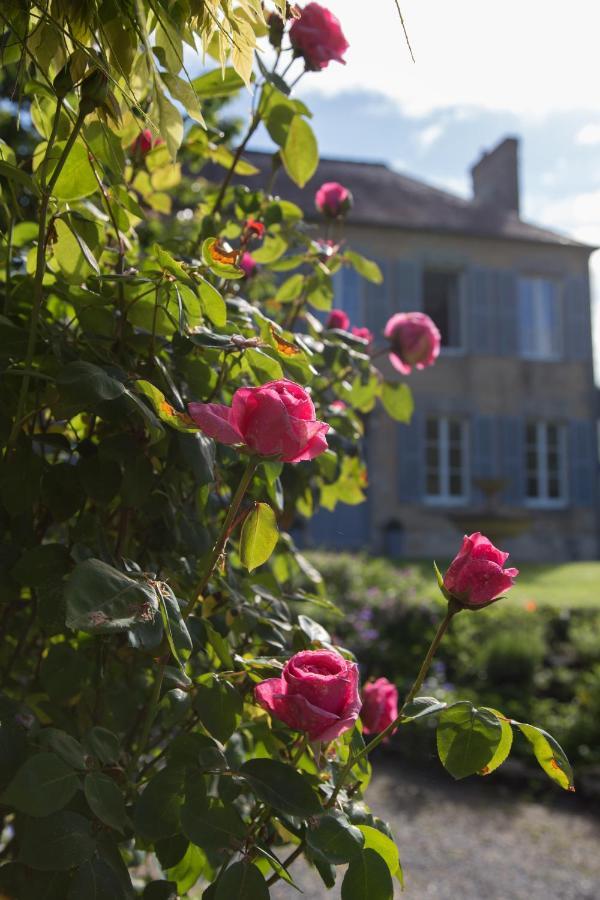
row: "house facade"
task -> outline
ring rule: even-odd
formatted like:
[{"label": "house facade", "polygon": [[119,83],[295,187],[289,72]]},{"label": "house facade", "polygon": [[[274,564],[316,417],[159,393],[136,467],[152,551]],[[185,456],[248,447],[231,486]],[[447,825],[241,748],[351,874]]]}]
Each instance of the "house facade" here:
[{"label": "house facade", "polygon": [[[321,514],[309,537],[313,543],[348,549],[364,548],[404,558],[449,558],[463,533],[481,529],[522,561],[555,561],[598,557],[596,404],[593,373],[589,272],[589,247],[554,232],[525,223],[519,213],[518,140],[508,137],[472,167],[473,200],[467,201],[375,165],[325,160],[306,190],[292,197],[309,211],[315,187],[327,180],[341,181],[353,192],[355,205],[344,227],[348,243],[379,263],[385,276],[382,285],[367,284],[346,267],[337,276],[335,306],[346,311],[355,325],[367,325],[378,337],[393,312],[420,310],[430,315],[442,332],[442,351],[435,365],[408,377],[416,409],[410,425],[397,424],[378,409],[367,420],[367,451],[370,478],[368,502],[359,507],[339,506],[334,512]],[[401,378],[386,361],[381,366],[387,379]]]}]

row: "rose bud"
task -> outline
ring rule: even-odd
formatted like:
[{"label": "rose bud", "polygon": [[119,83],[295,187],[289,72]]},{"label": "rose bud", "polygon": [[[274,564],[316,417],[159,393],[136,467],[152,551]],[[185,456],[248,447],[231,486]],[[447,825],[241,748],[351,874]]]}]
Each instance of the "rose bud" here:
[{"label": "rose bud", "polygon": [[244,252],[239,259],[237,264],[244,272],[247,278],[251,277],[257,272],[258,265],[252,256],[249,252]]},{"label": "rose bud", "polygon": [[307,733],[310,740],[326,742],[332,741],[355,724],[361,705],[358,689],[359,674],[357,665],[345,659],[335,651],[324,650],[304,651],[295,654],[285,665],[281,677],[269,679],[258,684],[255,688],[255,701],[271,714],[294,730]]},{"label": "rose bud", "polygon": [[306,69],[316,71],[326,68],[332,59],[345,65],[343,55],[349,46],[343,34],[339,20],[327,9],[318,4],[313,2],[304,7],[299,18],[294,20],[290,29],[290,40],[296,55],[303,57]]},{"label": "rose bud", "polygon": [[252,238],[263,239],[265,232],[265,225],[253,218],[249,218],[244,225],[244,235],[246,240]]},{"label": "rose bud", "polygon": [[443,579],[443,588],[460,607],[471,609],[483,608],[496,600],[513,586],[514,580],[519,573],[516,568],[502,568],[510,554],[499,550],[481,533],[477,532],[464,537],[461,549],[449,567]]},{"label": "rose bud", "polygon": [[327,329],[338,329],[348,331],[350,324],[350,320],[347,314],[342,310],[336,309],[332,309],[327,320],[326,325]]},{"label": "rose bud", "polygon": [[397,313],[388,320],[384,332],[390,343],[390,350],[389,359],[393,366],[403,374],[410,374],[412,367],[422,369],[433,364],[440,352],[441,338],[440,333],[436,325],[426,314],[419,312]]},{"label": "rose bud", "polygon": [[188,405],[189,414],[203,433],[224,444],[245,446],[251,452],[263,457],[292,463],[313,459],[328,448],[325,436],[330,428],[327,424],[316,420],[313,402],[307,392],[296,383],[286,380],[278,380],[256,387],[243,387],[238,389],[233,396],[231,407],[219,404],[193,402]]},{"label": "rose bud", "polygon": [[147,153],[155,147],[159,146],[165,142],[159,137],[154,138],[150,129],[143,129],[132,144],[130,150],[133,155],[144,158]]},{"label": "rose bud", "polygon": [[373,334],[368,328],[364,327],[353,327],[351,331],[352,335],[366,341],[367,343],[371,343],[373,340]]},{"label": "rose bud", "polygon": [[345,187],[339,183],[335,182],[325,182],[318,190],[315,195],[315,203],[319,212],[328,217],[335,218],[345,215],[352,206],[353,200],[351,192]]},{"label": "rose bud", "polygon": [[386,677],[382,677],[373,682],[367,682],[363,687],[363,703],[360,715],[363,725],[364,734],[380,733],[392,723],[398,716],[398,690]]}]

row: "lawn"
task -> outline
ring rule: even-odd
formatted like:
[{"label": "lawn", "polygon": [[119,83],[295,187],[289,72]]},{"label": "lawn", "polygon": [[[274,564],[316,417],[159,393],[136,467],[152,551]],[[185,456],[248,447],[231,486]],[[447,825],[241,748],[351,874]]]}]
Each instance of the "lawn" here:
[{"label": "lawn", "polygon": [[[538,606],[577,609],[600,607],[600,561],[574,562],[556,565],[548,564],[519,564],[520,573],[514,587],[507,595],[507,601],[513,605],[523,607],[533,601]],[[425,579],[430,579],[433,593],[437,589],[430,562],[420,560],[406,564],[416,567]]]}]

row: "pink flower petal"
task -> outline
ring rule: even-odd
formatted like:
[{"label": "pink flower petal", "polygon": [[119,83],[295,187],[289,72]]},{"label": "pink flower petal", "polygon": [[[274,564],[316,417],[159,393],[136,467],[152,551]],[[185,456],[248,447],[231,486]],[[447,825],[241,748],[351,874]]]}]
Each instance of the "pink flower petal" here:
[{"label": "pink flower petal", "polygon": [[193,402],[187,405],[190,416],[204,433],[222,443],[229,444],[238,444],[243,443],[243,437],[231,422],[231,411],[229,407],[219,404],[209,404]]}]

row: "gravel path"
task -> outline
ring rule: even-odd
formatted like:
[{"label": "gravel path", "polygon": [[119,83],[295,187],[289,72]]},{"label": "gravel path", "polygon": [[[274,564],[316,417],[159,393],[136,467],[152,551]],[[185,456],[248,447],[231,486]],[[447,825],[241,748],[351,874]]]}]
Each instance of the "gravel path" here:
[{"label": "gravel path", "polygon": [[[405,892],[396,889],[396,897],[402,900],[600,900],[600,818],[596,818],[572,795],[564,795],[549,783],[545,803],[523,799],[522,792],[491,780],[471,779],[456,784],[432,759],[426,771],[387,757],[376,761],[376,772],[368,796],[372,809],[389,822],[396,836],[405,875]],[[325,890],[318,876],[304,864],[296,863],[293,869],[294,878],[308,900],[339,900],[341,879],[331,893]],[[272,888],[272,897],[278,900],[298,900],[302,896],[286,885]]]}]

